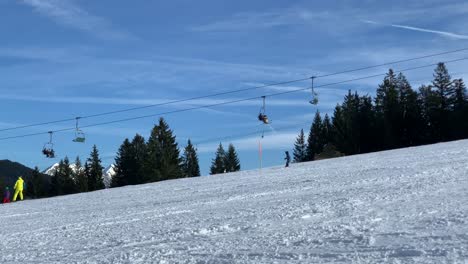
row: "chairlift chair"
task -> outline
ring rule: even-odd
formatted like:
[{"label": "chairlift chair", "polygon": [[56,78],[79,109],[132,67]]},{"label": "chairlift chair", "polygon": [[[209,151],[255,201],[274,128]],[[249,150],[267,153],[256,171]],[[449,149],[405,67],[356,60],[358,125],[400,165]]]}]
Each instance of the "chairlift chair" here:
[{"label": "chairlift chair", "polygon": [[265,112],[266,112],[265,107],[265,101],[266,97],[264,96],[262,96],[263,102],[263,104],[260,110],[258,117],[259,121],[261,121],[265,124],[269,124],[270,122],[268,118],[268,117]]},{"label": "chairlift chair", "polygon": [[76,124],[75,137],[72,141],[74,142],[83,143],[85,142],[85,136],[84,132],[80,129],[79,130],[78,120],[82,117],[76,117]]},{"label": "chairlift chair", "polygon": [[49,142],[45,143],[43,147],[42,152],[47,158],[55,158],[55,152],[53,148],[54,144],[52,142],[52,136],[53,132],[51,131],[48,132],[50,136]]},{"label": "chairlift chair", "polygon": [[78,130],[75,131],[75,139],[73,139],[73,142],[84,143],[85,141],[85,136],[84,132],[78,129]]},{"label": "chairlift chair", "polygon": [[308,102],[311,103],[313,105],[317,105],[318,103],[318,95],[314,90],[314,79],[317,77],[313,76],[311,78],[311,84],[312,82],[311,89],[312,99]]}]

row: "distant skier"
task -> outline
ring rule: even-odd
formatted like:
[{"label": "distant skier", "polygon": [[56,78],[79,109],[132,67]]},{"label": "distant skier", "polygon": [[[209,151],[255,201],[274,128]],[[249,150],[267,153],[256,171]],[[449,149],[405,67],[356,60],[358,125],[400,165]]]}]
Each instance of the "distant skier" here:
[{"label": "distant skier", "polygon": [[13,202],[15,202],[18,195],[19,193],[20,200],[23,200],[23,195],[24,181],[20,175],[14,186],[15,192],[13,198]]},{"label": "distant skier", "polygon": [[6,187],[5,190],[4,194],[3,203],[10,203],[10,194],[11,196],[9,189],[9,187]]},{"label": "distant skier", "polygon": [[289,167],[290,159],[291,159],[288,151],[285,151],[286,157],[285,156],[286,163],[285,167]]}]

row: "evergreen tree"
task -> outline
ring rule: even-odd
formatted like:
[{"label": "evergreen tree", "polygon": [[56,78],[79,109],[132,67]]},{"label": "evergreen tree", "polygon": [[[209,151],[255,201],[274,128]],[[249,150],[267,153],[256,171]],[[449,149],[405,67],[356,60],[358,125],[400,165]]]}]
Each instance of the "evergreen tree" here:
[{"label": "evergreen tree", "polygon": [[217,174],[226,172],[225,161],[226,160],[225,158],[226,154],[224,149],[221,143],[220,143],[217,149],[215,157],[212,162],[212,164],[210,168],[210,175]]},{"label": "evergreen tree", "polygon": [[293,162],[298,163],[302,162],[307,161],[307,146],[305,142],[305,138],[304,133],[302,128],[299,135],[300,136],[298,136],[294,145],[293,158]]},{"label": "evergreen tree", "polygon": [[324,143],[325,144],[323,145],[332,144],[333,140],[333,128],[332,123],[328,114],[325,114],[325,116],[323,120],[322,129],[322,138]]},{"label": "evergreen tree", "polygon": [[453,106],[456,94],[455,90],[456,90],[446,67],[444,63],[438,63],[433,75],[434,79],[432,82],[432,86],[438,96],[440,101],[439,100],[441,110],[446,111],[450,110]]},{"label": "evergreen tree", "polygon": [[359,131],[356,136],[357,136],[358,144],[356,148],[356,153],[367,153],[376,150],[376,142],[377,140],[375,126],[375,113],[374,108],[372,104],[372,98],[369,96],[358,96],[359,105],[358,109],[357,128]]},{"label": "evergreen tree", "polygon": [[145,182],[152,182],[164,180],[159,169],[161,167],[162,159],[162,147],[160,142],[158,138],[159,136],[160,130],[159,126],[155,125],[152,130],[149,138],[147,144],[147,151],[148,151],[144,165],[144,170]]},{"label": "evergreen tree", "polygon": [[0,177],[0,195],[2,196],[0,196],[2,199],[2,201],[5,194],[6,185],[4,180],[3,177]]},{"label": "evergreen tree", "polygon": [[359,96],[356,91],[353,95],[350,90],[347,96],[345,96],[344,101],[342,105],[343,113],[344,124],[346,137],[344,153],[348,155],[352,155],[360,153],[360,144],[361,132],[359,120],[360,116],[360,109],[361,101]]},{"label": "evergreen tree", "polygon": [[390,69],[383,81],[379,86],[376,93],[375,105],[377,126],[377,134],[381,136],[380,140],[381,144],[380,149],[391,149],[399,146],[400,121],[401,115],[400,113],[401,109],[399,102],[399,94],[397,88],[397,79],[392,69]]},{"label": "evergreen tree", "polygon": [[120,147],[118,151],[117,155],[115,159],[115,174],[112,178],[111,187],[119,187],[128,185],[132,176],[132,161],[133,157],[132,148],[130,141],[126,138]]},{"label": "evergreen tree", "polygon": [[424,130],[424,124],[422,118],[422,111],[420,106],[418,102],[418,96],[417,92],[412,89],[411,86],[404,75],[401,72],[397,77],[397,90],[399,94],[400,116],[400,131],[398,135],[399,139],[399,147],[407,147],[412,145],[421,144],[423,139],[420,132]]},{"label": "evergreen tree", "polygon": [[33,185],[32,179],[25,179],[23,192],[26,198],[27,197],[32,198],[36,198],[35,195]]},{"label": "evergreen tree", "polygon": [[232,145],[234,144],[229,144],[227,153],[226,153],[224,165],[225,165],[226,172],[235,172],[240,170],[240,162],[234,146]]},{"label": "evergreen tree", "polygon": [[360,115],[361,109],[362,101],[357,93],[352,94],[349,90],[347,95],[346,95],[342,104],[338,104],[335,108],[332,124],[332,131],[333,145],[342,153],[349,155],[360,153],[360,143],[361,139],[360,120],[365,118]]},{"label": "evergreen tree", "polygon": [[147,159],[147,145],[144,137],[138,134],[136,134],[131,143],[131,147],[133,155],[132,165],[134,173],[134,176],[130,178],[129,182],[131,183],[129,184],[139,184],[144,183],[144,166],[145,162]]},{"label": "evergreen tree", "polygon": [[49,196],[54,197],[52,196],[62,195],[62,185],[59,179],[57,169],[54,174],[51,178],[51,183],[49,187]]},{"label": "evergreen tree", "polygon": [[431,119],[431,123],[432,127],[435,131],[435,142],[441,141],[450,140],[450,134],[449,117],[450,113],[453,108],[456,95],[455,92],[455,88],[451,80],[451,77],[448,73],[447,69],[443,63],[439,63],[436,68],[433,75],[434,79],[432,82],[432,86],[431,88],[434,92],[434,100],[433,102],[435,110],[432,114]]},{"label": "evergreen tree", "polygon": [[468,122],[466,122],[468,114],[468,101],[467,90],[465,85],[462,79],[457,79],[453,82],[455,94],[453,102],[453,111],[451,119],[450,118],[451,124],[451,132],[452,130],[451,137],[453,139],[461,139],[468,138]]},{"label": "evergreen tree", "polygon": [[145,173],[148,177],[145,181],[159,181],[169,179],[181,178],[182,174],[181,162],[179,150],[176,142],[176,138],[163,118],[160,118],[158,125],[154,126],[147,144],[147,154],[145,165]]},{"label": "evergreen tree", "polygon": [[75,160],[75,167],[76,169],[74,173],[74,178],[76,186],[78,192],[87,192],[88,190],[88,184],[87,175],[79,157],[78,155]]},{"label": "evergreen tree", "polygon": [[59,194],[58,192],[59,195],[66,194],[72,194],[77,192],[77,189],[75,183],[73,179],[73,173],[68,157],[63,158],[59,163],[56,176],[59,178],[57,178],[60,183],[61,187]]},{"label": "evergreen tree", "polygon": [[99,153],[97,149],[96,145],[94,145],[91,153],[89,158],[88,158],[86,163],[85,170],[87,176],[88,182],[88,191],[93,191],[103,189],[105,188],[103,178],[103,167],[101,164],[101,160],[99,157]]},{"label": "evergreen tree", "polygon": [[64,181],[64,177],[62,177],[61,172],[62,169],[64,165],[64,161],[62,160],[60,160],[57,168],[54,173],[54,175],[51,180],[52,182],[52,191],[51,195],[53,196],[57,196],[65,194],[64,189],[64,185],[65,185]]},{"label": "evergreen tree", "polygon": [[35,199],[36,198],[42,197],[46,195],[45,189],[44,185],[45,186],[43,177],[40,172],[38,167],[36,166],[33,171],[32,174],[32,182],[29,188],[30,189],[32,189],[32,195]]},{"label": "evergreen tree", "polygon": [[199,160],[196,152],[196,148],[194,147],[189,139],[186,147],[185,147],[182,159],[182,163],[183,173],[184,177],[195,177],[200,176]]},{"label": "evergreen tree", "polygon": [[143,176],[144,174],[144,163],[146,159],[146,146],[145,139],[137,133],[131,143],[127,138],[123,143],[119,149],[117,156],[115,160],[115,168],[116,174],[112,179],[111,187],[119,187],[121,186],[140,184],[144,182]]},{"label": "evergreen tree", "polygon": [[423,85],[419,88],[418,99],[419,105],[421,109],[421,118],[423,122],[423,129],[420,131],[422,139],[423,144],[438,142],[436,141],[441,138],[440,133],[437,128],[438,126],[434,125],[437,123],[436,118],[438,110],[438,98],[435,92],[428,86]]},{"label": "evergreen tree", "polygon": [[309,134],[307,142],[307,160],[312,162],[315,158],[315,154],[317,154],[323,151],[323,139],[321,138],[323,129],[322,128],[322,120],[319,111],[317,111],[314,118]]},{"label": "evergreen tree", "polygon": [[332,119],[332,137],[333,135],[332,140],[334,146],[340,151],[344,153],[345,153],[346,145],[345,143],[348,136],[346,133],[346,127],[342,106],[338,103],[334,110],[334,113]]}]

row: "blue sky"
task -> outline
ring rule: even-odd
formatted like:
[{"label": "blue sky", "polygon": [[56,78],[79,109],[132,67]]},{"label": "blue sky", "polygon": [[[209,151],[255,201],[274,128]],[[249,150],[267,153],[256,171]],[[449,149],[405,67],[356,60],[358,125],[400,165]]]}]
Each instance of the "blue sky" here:
[{"label": "blue sky", "polygon": [[[0,44],[0,129],[40,122],[61,119],[135,107],[301,78],[451,50],[468,47],[468,3],[461,1],[393,1],[391,5],[377,1],[237,1],[170,1],[9,0],[0,2],[0,33],[2,37]],[[198,147],[202,172],[207,173],[218,142],[196,143],[210,139],[259,132],[255,135],[222,142],[226,147],[231,141],[237,147],[243,169],[258,168],[258,145],[262,128],[256,119],[261,103],[261,99],[240,103],[164,116],[177,136],[181,148],[189,137]],[[316,107],[309,104],[309,93],[303,92],[267,98],[267,113],[274,122],[262,142],[265,167],[282,164],[284,150],[291,150],[296,136],[302,127],[307,131],[316,109],[329,114],[349,89],[372,95],[382,77],[318,89],[321,103]],[[87,142],[83,144],[72,143],[73,132],[55,133],[54,140],[57,159],[47,159],[39,152],[48,138],[47,134],[31,137],[1,141],[1,157],[44,169],[66,155],[73,159],[78,155],[84,160],[94,144],[98,145],[105,166],[111,163],[123,139],[139,133],[147,138],[158,117],[150,118],[100,126],[86,129]],[[82,120],[81,124],[85,125],[263,95],[310,86],[308,81],[293,84],[164,106]],[[73,127],[73,121],[45,126],[0,132],[0,137],[5,137]],[[315,80],[317,85],[386,72],[388,66]],[[468,51],[392,66],[399,69],[468,56]],[[405,73],[414,88],[431,80],[432,67]],[[468,76],[468,62],[448,64],[449,71],[457,78]]]}]

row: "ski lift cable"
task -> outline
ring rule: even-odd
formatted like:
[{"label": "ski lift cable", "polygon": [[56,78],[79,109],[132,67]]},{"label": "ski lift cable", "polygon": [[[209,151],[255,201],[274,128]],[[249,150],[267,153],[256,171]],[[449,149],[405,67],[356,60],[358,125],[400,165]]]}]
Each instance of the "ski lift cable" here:
[{"label": "ski lift cable", "polygon": [[[109,115],[132,111],[167,105],[202,99],[224,95],[265,88],[275,86],[289,84],[308,80],[312,77],[308,77],[287,81],[279,82],[257,86],[223,92],[211,94],[210,95],[198,96],[184,99],[174,100],[162,103],[123,109],[121,110],[111,111],[94,114],[83,116],[80,118],[85,119]],[[405,59],[374,65],[358,68],[335,72],[327,74],[311,76],[315,78],[322,78],[365,70],[396,64],[418,60],[428,58],[444,55],[468,51],[468,47],[459,49],[447,51],[416,57]],[[52,124],[67,122],[75,120],[75,118],[65,118],[67,119],[62,119],[31,124],[7,128],[0,129],[0,132],[8,131]]]},{"label": "ski lift cable", "polygon": [[[106,112],[90,115],[83,116],[80,118],[85,119],[126,112],[137,110],[145,109],[154,107],[167,105],[186,102],[191,101],[224,95],[242,92],[251,90],[264,88],[274,86],[288,84],[308,80],[310,77],[281,82],[252,87],[241,89],[223,92],[207,95],[194,97],[183,99],[170,101],[162,103],[154,104],[143,106],[130,108],[119,110]],[[69,119],[64,119],[26,125],[0,129],[0,132],[40,126],[53,124],[66,122],[75,120],[75,118],[67,118]]]},{"label": "ski lift cable", "polygon": [[[206,105],[164,112],[159,113],[133,117],[97,123],[92,124],[83,126],[80,128],[86,128],[99,126],[104,125],[124,122],[158,116],[191,111],[196,110],[224,105],[233,104],[241,102],[256,100],[260,98],[267,97],[271,97],[294,93],[302,91],[309,90],[310,86],[306,88],[302,88],[260,96],[246,98]],[[384,76],[388,73],[381,73],[341,81],[319,85],[314,88],[319,88],[337,85],[367,79]],[[42,135],[49,132],[38,132],[29,134],[5,137],[0,138],[0,141],[11,139]],[[402,72],[415,70],[429,67],[438,65],[438,63],[434,63],[425,65],[407,68],[405,69],[395,70],[395,72]],[[468,57],[461,58],[442,62],[446,64],[467,60],[468,60]],[[55,133],[58,132],[62,132],[75,130],[75,127],[71,128],[67,128],[51,131]]]},{"label": "ski lift cable", "polygon": [[385,66],[407,62],[423,59],[428,58],[455,53],[466,51],[468,50],[468,48],[462,48],[460,49],[447,51],[439,53],[425,55],[423,56],[406,59],[399,60],[391,62],[388,62],[380,64],[363,67],[359,68],[346,70],[328,74],[326,74],[315,76],[317,78],[322,78],[337,75],[365,70]]}]

